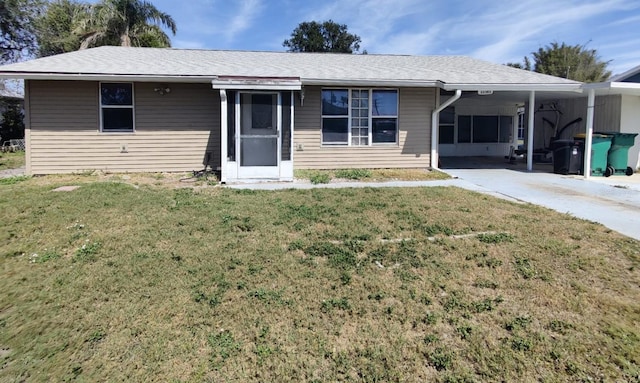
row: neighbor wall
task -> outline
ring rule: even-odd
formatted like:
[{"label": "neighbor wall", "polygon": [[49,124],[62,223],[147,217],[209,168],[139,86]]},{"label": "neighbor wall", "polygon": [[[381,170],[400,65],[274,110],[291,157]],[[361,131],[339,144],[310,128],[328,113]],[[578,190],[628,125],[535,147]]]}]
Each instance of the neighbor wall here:
[{"label": "neighbor wall", "polygon": [[[620,132],[625,133],[640,133],[640,96],[622,95],[621,106]],[[640,170],[640,137],[636,136],[635,141],[635,145],[629,149],[628,166]]]}]

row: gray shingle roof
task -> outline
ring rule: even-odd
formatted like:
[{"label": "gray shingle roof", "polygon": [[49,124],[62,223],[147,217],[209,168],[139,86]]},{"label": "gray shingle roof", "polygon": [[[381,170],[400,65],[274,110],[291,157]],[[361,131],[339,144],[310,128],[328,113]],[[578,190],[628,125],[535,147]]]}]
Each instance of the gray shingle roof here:
[{"label": "gray shingle roof", "polygon": [[303,84],[334,84],[342,81],[363,84],[389,83],[431,86],[439,84],[448,89],[459,88],[475,89],[490,86],[506,90],[546,89],[567,90],[578,88],[580,83],[462,56],[359,55],[348,54],[196,50],[147,48],[100,47],[91,49],[42,58],[0,67],[0,75],[27,78],[69,78],[88,79],[109,76],[145,80],[163,78],[175,80],[209,81],[217,76],[299,78]]},{"label": "gray shingle roof", "polygon": [[619,82],[628,80],[628,79],[640,74],[640,65],[637,66],[632,68],[620,74],[615,75],[610,78],[609,81],[612,82]]}]

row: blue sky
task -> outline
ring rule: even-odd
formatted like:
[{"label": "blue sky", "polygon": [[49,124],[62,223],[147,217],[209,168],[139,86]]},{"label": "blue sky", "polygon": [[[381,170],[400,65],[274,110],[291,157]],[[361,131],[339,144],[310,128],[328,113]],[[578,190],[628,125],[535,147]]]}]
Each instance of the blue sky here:
[{"label": "blue sky", "polygon": [[587,48],[596,49],[603,60],[611,60],[609,67],[614,73],[620,73],[640,64],[640,0],[521,0],[510,2],[502,0],[268,0],[191,0],[187,2],[171,0],[151,0],[156,7],[174,17],[178,26],[178,33],[172,37],[173,47],[182,48],[284,51],[282,43],[300,22],[332,20],[348,26],[349,31],[362,37],[362,47],[370,53],[432,55],[436,54],[465,55],[498,63],[522,62],[524,56],[554,41],[572,44],[587,44]]}]

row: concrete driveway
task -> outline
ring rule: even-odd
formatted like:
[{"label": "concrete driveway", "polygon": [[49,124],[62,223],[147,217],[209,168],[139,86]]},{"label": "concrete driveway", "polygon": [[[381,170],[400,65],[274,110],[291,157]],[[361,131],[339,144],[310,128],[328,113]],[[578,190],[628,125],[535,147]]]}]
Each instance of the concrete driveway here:
[{"label": "concrete driveway", "polygon": [[479,191],[535,204],[577,217],[600,223],[627,236],[640,240],[640,175],[636,174],[632,176],[593,177],[587,180],[580,176],[565,176],[551,173],[547,170],[530,172],[518,169],[493,168],[475,169],[449,168],[444,171],[457,178],[477,187]]}]

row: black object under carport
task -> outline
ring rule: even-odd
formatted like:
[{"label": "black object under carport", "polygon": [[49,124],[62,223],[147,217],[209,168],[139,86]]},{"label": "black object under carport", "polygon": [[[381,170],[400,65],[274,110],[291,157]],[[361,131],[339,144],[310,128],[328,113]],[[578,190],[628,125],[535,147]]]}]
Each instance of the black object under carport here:
[{"label": "black object under carport", "polygon": [[582,174],[583,163],[584,143],[583,141],[576,141],[572,139],[562,139],[560,140],[556,140],[551,143],[551,148],[553,152],[553,170],[555,174]]}]

